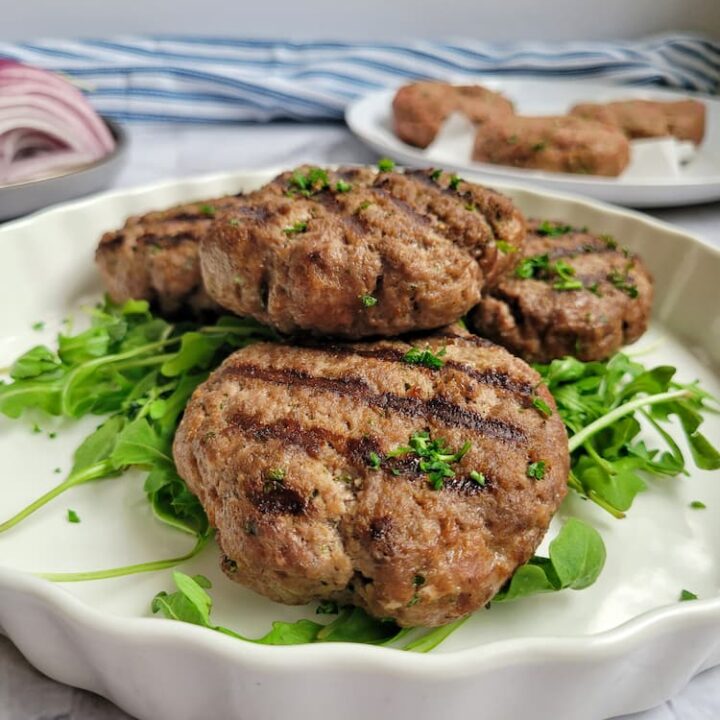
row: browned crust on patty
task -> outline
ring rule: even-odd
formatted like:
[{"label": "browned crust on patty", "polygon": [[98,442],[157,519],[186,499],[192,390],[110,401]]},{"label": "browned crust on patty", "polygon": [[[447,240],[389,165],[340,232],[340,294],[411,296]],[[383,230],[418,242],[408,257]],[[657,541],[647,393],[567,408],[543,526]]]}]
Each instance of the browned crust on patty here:
[{"label": "browned crust on patty", "polygon": [[[403,625],[440,625],[466,615],[488,602],[518,566],[532,557],[565,493],[569,459],[565,430],[556,412],[548,419],[531,405],[535,393],[554,409],[554,401],[532,368],[500,348],[454,327],[413,341],[415,346],[446,352],[441,370],[407,364],[402,358],[412,345],[396,339],[356,345],[302,346],[256,344],[234,354],[193,395],[175,439],[174,453],[178,471],[205,506],[225,557],[223,568],[233,579],[277,601],[294,604],[329,598],[357,604],[377,617],[392,617]],[[427,431],[457,450],[468,440],[472,446],[441,490],[432,489],[413,455],[387,459],[387,453],[405,444],[417,431]],[[529,462],[545,461],[546,475],[539,481],[526,476]],[[486,475],[483,487],[469,476],[473,469]],[[384,459],[379,469],[371,468],[370,453]]]},{"label": "browned crust on patty", "polygon": [[642,100],[620,101],[602,104],[584,103],[574,106],[569,113],[574,116],[599,121],[618,128],[631,139],[674,136],[682,140],[688,140],[700,145],[705,133],[706,111],[704,103],[692,99],[669,102]]},{"label": "browned crust on patty", "polygon": [[239,201],[236,195],[174,206],[168,209],[129,217],[122,228],[104,234],[96,251],[95,259],[109,295],[114,302],[123,302],[130,299],[146,299],[158,306],[163,313],[170,314],[189,309],[193,311],[215,311],[220,308],[206,295],[202,281],[198,256],[200,239],[208,230],[216,213]]},{"label": "browned crust on patty", "polygon": [[503,119],[513,114],[513,103],[500,94],[478,85],[462,86],[439,82],[426,81],[403,86],[397,92],[393,101],[393,115],[395,131],[399,138],[410,145],[425,148],[433,141],[445,120],[454,112],[460,112],[478,125],[491,119]]},{"label": "browned crust on patty", "polygon": [[[222,306],[238,314],[253,317],[286,333],[308,332],[353,338],[393,334],[439,327],[455,320],[478,302],[480,287],[508,267],[515,258],[499,249],[498,241],[520,248],[525,235],[524,219],[509,199],[480,185],[454,180],[449,174],[420,171],[407,174],[348,168],[328,172],[328,188],[318,188],[308,197],[298,191],[292,180],[294,173],[307,174],[312,168],[306,167],[284,174],[219,217],[201,242],[201,269],[209,295]],[[337,191],[338,182],[349,185],[347,191]],[[369,296],[378,302],[363,303],[362,297]]]},{"label": "browned crust on patty", "polygon": [[607,359],[624,345],[638,340],[647,328],[652,307],[653,289],[652,277],[641,259],[622,248],[612,236],[591,234],[585,230],[575,229],[558,237],[544,236],[538,233],[539,220],[530,220],[528,234],[521,259],[547,255],[552,263],[561,260],[568,263],[575,271],[575,278],[583,282],[584,290],[558,290],[552,286],[559,280],[555,273],[543,273],[541,277],[521,279],[511,270],[493,287],[487,290],[478,306],[469,316],[471,327],[480,334],[497,342],[530,362],[545,362],[567,355],[573,355],[584,361]]},{"label": "browned crust on patty", "polygon": [[613,176],[619,175],[629,163],[630,151],[628,140],[620,130],[606,124],[577,117],[561,116],[554,117],[546,116],[532,117],[514,116],[499,122],[487,122],[477,129],[472,157],[474,161],[524,168],[558,172]]}]

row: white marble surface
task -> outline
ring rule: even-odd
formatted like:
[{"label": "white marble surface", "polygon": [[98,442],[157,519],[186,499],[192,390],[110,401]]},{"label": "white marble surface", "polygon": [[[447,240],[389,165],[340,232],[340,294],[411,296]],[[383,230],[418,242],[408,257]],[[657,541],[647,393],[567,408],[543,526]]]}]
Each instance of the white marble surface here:
[{"label": "white marble surface", "polygon": [[[263,126],[205,127],[183,126],[136,126],[130,128],[131,146],[128,163],[115,187],[126,187],[166,179],[233,169],[291,165],[303,162],[372,162],[376,157],[352,137],[344,127],[336,124],[310,125],[281,123]],[[43,676],[30,666],[7,639],[0,637],[0,720],[127,720],[128,716],[110,703],[94,695],[59,684]],[[622,720],[718,720],[720,716],[720,668],[701,674],[681,693],[660,708],[626,717]],[[685,228],[720,246],[720,202],[699,207],[668,209],[651,213],[657,217]]]}]

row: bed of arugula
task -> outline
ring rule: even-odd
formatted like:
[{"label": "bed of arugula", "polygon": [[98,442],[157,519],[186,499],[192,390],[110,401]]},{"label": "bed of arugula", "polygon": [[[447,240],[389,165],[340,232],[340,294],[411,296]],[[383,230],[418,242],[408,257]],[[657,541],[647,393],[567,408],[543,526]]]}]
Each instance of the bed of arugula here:
[{"label": "bed of arugula", "polygon": [[[275,332],[250,320],[224,316],[210,324],[172,323],[153,315],[145,301],[132,301],[119,306],[106,301],[91,310],[91,327],[79,333],[59,334],[56,348],[36,345],[16,360],[9,370],[10,382],[0,384],[0,413],[18,419],[29,409],[72,419],[94,414],[105,419],[76,449],[72,469],[63,481],[12,517],[0,521],[0,533],[5,532],[72,487],[102,479],[119,478],[131,467],[147,471],[144,488],[157,520],[192,537],[195,542],[186,555],[129,566],[75,573],[45,573],[42,577],[59,582],[95,580],[171,568],[199,553],[213,536],[202,506],[175,471],[171,448],[176,427],[190,394],[228,354],[255,341],[276,339]],[[686,458],[672,435],[678,424],[667,424],[672,416],[678,418],[697,468],[719,469],[720,455],[700,430],[705,412],[717,412],[714,400],[695,383],[681,384],[674,379],[675,368],[667,366],[648,368],[620,352],[608,361],[587,363],[568,357],[537,368],[557,402],[558,410],[568,430],[571,461],[570,487],[618,518],[623,517],[638,493],[646,489],[647,474],[671,477],[687,474]],[[209,580],[175,571],[173,592],[159,592],[152,601],[153,612],[251,642],[274,645],[342,641],[390,645],[417,652],[432,650],[464,621],[433,629],[401,629],[392,621],[372,618],[359,608],[320,603],[316,621],[276,622],[262,638],[246,638],[213,622]],[[537,556],[519,568],[491,603],[506,602],[536,594],[589,587],[598,577],[605,563],[605,547],[595,528],[570,517],[550,543],[548,557]],[[641,426],[653,432],[658,445],[650,447],[640,438]],[[548,407],[537,407],[538,412],[552,412]]]}]

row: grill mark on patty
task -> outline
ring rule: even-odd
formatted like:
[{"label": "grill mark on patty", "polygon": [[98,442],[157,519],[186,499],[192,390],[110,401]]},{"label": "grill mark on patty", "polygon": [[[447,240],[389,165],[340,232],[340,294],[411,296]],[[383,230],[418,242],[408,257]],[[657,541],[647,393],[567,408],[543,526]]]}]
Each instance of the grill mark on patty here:
[{"label": "grill mark on patty", "polygon": [[327,213],[348,229],[360,236],[368,234],[368,224],[362,220],[354,213],[349,212],[339,203],[335,194],[328,190],[324,190],[314,196],[314,197]]},{"label": "grill mark on patty", "polygon": [[306,510],[306,502],[296,489],[281,483],[268,484],[261,490],[248,493],[247,497],[260,513],[267,514],[281,514],[297,516],[305,514]]},{"label": "grill mark on patty", "polygon": [[[533,392],[533,386],[529,383],[514,378],[504,372],[491,368],[479,371],[464,363],[452,360],[445,360],[443,367],[460,372],[472,378],[481,384],[488,385],[522,397],[531,396]],[[346,357],[354,355],[386,362],[402,364],[427,374],[431,374],[438,371],[421,365],[407,363],[405,359],[406,351],[388,347],[369,349],[340,345],[330,345],[314,347],[308,344],[307,349],[316,350],[320,352],[329,352],[337,356]]]},{"label": "grill mark on patty", "polygon": [[374,193],[388,200],[398,209],[405,214],[412,224],[428,227],[432,226],[433,222],[430,217],[416,209],[409,203],[404,200],[393,195],[392,192],[381,185],[376,185],[373,189]]},{"label": "grill mark on patty", "polygon": [[[348,437],[320,427],[306,427],[290,419],[285,418],[269,423],[262,422],[258,417],[238,410],[229,419],[225,434],[240,431],[257,441],[278,440],[301,449],[309,456],[317,459],[324,444],[347,461],[355,469],[367,469],[370,453],[376,453],[381,458],[386,455],[382,449],[378,438],[370,436],[358,438]],[[402,476],[410,480],[426,479],[426,474],[420,470],[420,458],[412,452],[401,456],[385,458],[385,466],[381,472],[392,480]],[[467,495],[477,494],[490,485],[490,481],[487,477],[485,485],[480,485],[468,476],[457,476],[444,479],[443,489]],[[279,483],[266,483],[262,493],[256,492],[253,497],[264,501],[264,507],[279,508],[280,495],[275,486],[291,489]],[[282,495],[286,500],[289,495]]]},{"label": "grill mark on patty", "polygon": [[562,246],[544,247],[535,252],[526,251],[526,257],[547,254],[551,260],[567,257],[571,257],[580,255],[584,256],[597,255],[605,255],[611,253],[618,254],[616,250],[608,246],[604,243],[594,239],[590,239],[565,247]]},{"label": "grill mark on patty", "polygon": [[405,416],[439,420],[443,424],[450,427],[462,427],[499,440],[520,444],[527,444],[527,435],[523,429],[499,419],[481,416],[475,412],[459,406],[447,398],[439,395],[427,400],[416,398],[399,396],[392,393],[374,393],[363,379],[355,377],[333,378],[314,376],[296,368],[265,368],[248,364],[227,365],[220,373],[226,376],[251,378],[279,385],[304,387],[346,397],[353,397],[369,406],[397,412]]},{"label": "grill mark on patty", "polygon": [[137,246],[146,245],[167,249],[188,241],[195,244],[199,242],[197,236],[187,231],[182,231],[175,234],[166,234],[160,235],[153,233],[142,234],[136,241]]}]

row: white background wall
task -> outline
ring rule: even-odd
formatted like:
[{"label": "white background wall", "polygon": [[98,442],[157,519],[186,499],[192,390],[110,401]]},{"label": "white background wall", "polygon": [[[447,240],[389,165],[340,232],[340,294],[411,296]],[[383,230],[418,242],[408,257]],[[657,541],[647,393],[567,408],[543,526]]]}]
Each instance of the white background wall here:
[{"label": "white background wall", "polygon": [[0,40],[28,40],[51,36],[74,37],[130,33],[198,33],[234,36],[301,39],[312,38],[397,40],[406,37],[440,38],[459,35],[499,41],[525,39],[552,40],[629,38],[675,30],[702,32],[720,39],[720,0],[248,0],[1,0]]}]

